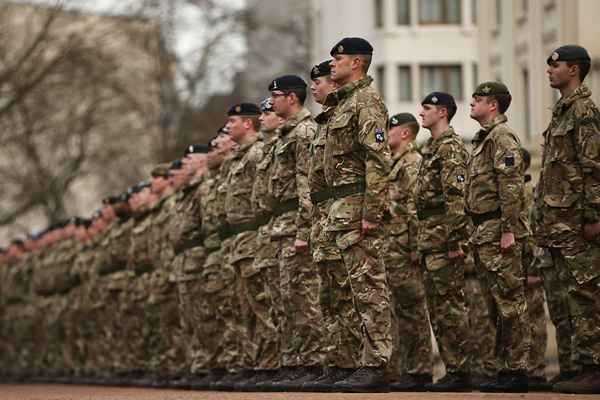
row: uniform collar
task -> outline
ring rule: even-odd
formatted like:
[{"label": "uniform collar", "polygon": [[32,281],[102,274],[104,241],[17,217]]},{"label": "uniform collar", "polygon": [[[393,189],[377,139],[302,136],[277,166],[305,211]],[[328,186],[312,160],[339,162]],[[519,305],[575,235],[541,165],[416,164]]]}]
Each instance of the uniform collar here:
[{"label": "uniform collar", "polygon": [[591,96],[591,90],[585,84],[581,84],[575,91],[568,96],[560,99],[555,105],[553,109],[553,115],[560,115],[564,113],[574,102],[580,99],[587,98]]},{"label": "uniform collar", "polygon": [[325,105],[330,106],[335,106],[339,103],[344,99],[349,96],[355,91],[361,88],[368,87],[372,82],[374,78],[367,76],[359,80],[351,82],[343,86],[337,90],[329,94],[326,99]]},{"label": "uniform collar", "polygon": [[331,107],[325,106],[324,107],[321,113],[320,113],[315,117],[315,121],[320,125],[326,123],[329,119],[333,113],[335,109],[335,107]]},{"label": "uniform collar", "polygon": [[298,113],[284,123],[284,124],[281,128],[281,130],[284,135],[288,133],[298,126],[299,123],[311,117],[311,113],[307,108],[303,107]]},{"label": "uniform collar", "polygon": [[492,121],[482,126],[482,127],[477,133],[472,141],[474,143],[478,143],[483,141],[493,129],[499,125],[507,122],[509,120],[505,114],[500,114],[495,117]]},{"label": "uniform collar", "polygon": [[429,139],[428,144],[431,149],[437,149],[438,146],[442,143],[445,138],[450,137],[456,135],[456,134],[452,126],[449,126],[448,130],[441,135],[437,139],[433,139],[432,137]]}]

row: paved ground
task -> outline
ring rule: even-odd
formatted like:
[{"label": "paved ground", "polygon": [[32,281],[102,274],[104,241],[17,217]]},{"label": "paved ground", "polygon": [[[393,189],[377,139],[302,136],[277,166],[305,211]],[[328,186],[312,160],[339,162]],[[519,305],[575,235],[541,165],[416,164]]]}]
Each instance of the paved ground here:
[{"label": "paved ground", "polygon": [[[204,392],[126,388],[97,387],[56,385],[0,385],[0,400],[139,400],[249,400],[300,400],[315,399],[340,400],[344,399],[379,400],[457,400],[465,399],[472,400],[485,399],[522,400],[533,399],[546,400],[563,399],[567,400],[590,399],[594,397],[588,396],[561,395],[549,393],[515,394],[482,394],[477,392],[452,394],[412,393],[360,394],[321,394],[299,393],[244,393]],[[595,398],[600,398],[597,394]]]}]

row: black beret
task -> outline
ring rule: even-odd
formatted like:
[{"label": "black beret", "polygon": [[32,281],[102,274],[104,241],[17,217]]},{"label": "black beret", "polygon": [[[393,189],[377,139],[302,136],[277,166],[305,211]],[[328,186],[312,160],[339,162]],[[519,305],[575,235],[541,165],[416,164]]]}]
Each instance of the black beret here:
[{"label": "black beret", "polygon": [[260,114],[260,109],[256,104],[250,103],[241,103],[231,107],[228,111],[227,116],[256,116]]},{"label": "black beret", "polygon": [[153,168],[151,172],[151,176],[154,178],[158,178],[160,177],[164,178],[168,178],[169,174],[170,164],[166,163],[162,163],[157,165]]},{"label": "black beret", "polygon": [[327,76],[331,75],[331,70],[330,61],[326,60],[317,65],[314,66],[311,70],[311,79],[314,80],[320,77]]},{"label": "black beret", "polygon": [[126,202],[130,199],[131,195],[131,194],[128,190],[120,195],[121,202]]},{"label": "black beret", "polygon": [[122,201],[121,196],[117,195],[113,195],[115,196],[109,196],[105,197],[102,201],[102,204],[109,205],[117,204],[118,203]]},{"label": "black beret", "polygon": [[333,56],[340,54],[355,55],[372,55],[373,51],[373,48],[370,43],[366,40],[362,38],[354,37],[347,37],[339,41],[330,51],[330,55]]},{"label": "black beret", "polygon": [[188,155],[189,154],[205,154],[211,151],[211,147],[210,145],[202,144],[195,144],[187,147],[184,153],[184,157]]},{"label": "black beret", "polygon": [[269,97],[260,102],[260,108],[261,112],[265,113],[266,112],[273,112],[273,103],[271,98]]},{"label": "black beret", "polygon": [[183,168],[183,163],[181,159],[177,159],[179,160],[174,160],[170,165],[169,169],[172,170],[179,170]]},{"label": "black beret", "polygon": [[147,181],[142,181],[128,189],[130,195],[141,191],[145,188],[150,187],[150,183]]},{"label": "black beret", "polygon": [[443,106],[451,110],[456,110],[457,106],[455,100],[453,96],[447,93],[443,92],[432,92],[424,98],[424,99],[421,103],[422,105],[429,104],[439,106]]},{"label": "black beret", "polygon": [[589,62],[591,60],[589,55],[586,49],[580,46],[576,45],[564,45],[554,50],[551,55],[547,59],[547,63],[549,66],[552,62],[563,61],[576,61],[581,60]]},{"label": "black beret", "polygon": [[285,75],[277,78],[273,80],[270,84],[268,88],[269,91],[279,90],[283,91],[297,89],[305,89],[307,86],[306,82],[300,77],[296,75]]},{"label": "black beret", "polygon": [[223,126],[216,130],[216,136],[221,135],[219,134],[224,134],[228,135],[229,133],[229,131],[226,125],[223,125]]},{"label": "black beret", "polygon": [[11,245],[15,245],[21,247],[24,245],[24,241],[22,239],[18,238],[11,240]]},{"label": "black beret", "polygon": [[400,113],[391,117],[389,121],[389,128],[395,127],[396,126],[400,126],[409,123],[418,123],[417,119],[410,113]]},{"label": "black beret", "polygon": [[484,82],[478,85],[473,94],[473,96],[487,96],[505,94],[510,94],[510,93],[507,87],[504,83],[491,81],[489,82]]}]

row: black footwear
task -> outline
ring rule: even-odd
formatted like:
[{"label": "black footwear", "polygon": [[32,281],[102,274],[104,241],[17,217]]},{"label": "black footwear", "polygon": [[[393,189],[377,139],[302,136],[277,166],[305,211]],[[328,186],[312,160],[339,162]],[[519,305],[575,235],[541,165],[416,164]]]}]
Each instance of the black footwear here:
[{"label": "black footwear", "polygon": [[243,370],[239,372],[234,374],[227,374],[223,376],[223,378],[216,382],[210,384],[210,389],[220,391],[233,391],[235,388],[235,384],[243,380],[250,378],[254,373],[252,370]]},{"label": "black footwear", "polygon": [[592,370],[586,371],[584,370],[581,374],[570,380],[563,381],[555,384],[552,389],[556,392],[578,394],[600,394],[600,370]]},{"label": "black footwear", "polygon": [[485,392],[500,393],[498,392],[509,393],[528,393],[528,378],[525,373],[515,372],[507,372],[499,374],[495,382],[480,385],[480,391]]},{"label": "black footwear", "polygon": [[335,392],[334,384],[343,380],[347,378],[351,375],[357,370],[353,369],[346,369],[342,368],[332,367],[327,370],[324,374],[312,381],[303,384],[301,390],[305,392]]},{"label": "black footwear", "polygon": [[579,375],[579,371],[569,371],[565,372],[562,372],[552,378],[549,382],[550,385],[554,385],[560,382],[571,380]]},{"label": "black footwear", "polygon": [[333,385],[333,391],[338,392],[355,392],[359,393],[380,392],[389,392],[388,380],[387,379],[385,369],[384,367],[361,367],[344,380],[337,382]]},{"label": "black footwear", "polygon": [[211,370],[208,374],[201,378],[190,380],[190,389],[195,390],[205,390],[209,389],[211,384],[217,382],[222,379],[226,372],[224,369],[217,369]]},{"label": "black footwear", "polygon": [[471,391],[470,379],[467,374],[461,373],[447,373],[446,375],[437,381],[437,382],[425,385],[425,390],[433,392],[466,392]]},{"label": "black footwear", "polygon": [[530,376],[528,379],[528,389],[530,392],[535,391],[543,392],[548,391],[552,391],[552,385],[543,377],[534,376]]},{"label": "black footwear", "polygon": [[296,371],[299,367],[281,367],[278,371],[271,379],[260,382],[256,382],[255,387],[256,391],[263,392],[276,392],[281,390],[278,384],[281,380],[282,381],[288,380],[296,376]]},{"label": "black footwear", "polygon": [[427,374],[405,374],[389,382],[390,391],[405,392],[420,392],[425,391],[425,385],[432,383],[432,376]]},{"label": "black footwear", "polygon": [[274,383],[281,391],[301,391],[304,384],[311,382],[320,377],[322,373],[322,368],[319,366],[312,366],[308,367],[299,367],[293,372],[295,373],[289,375],[287,379],[279,381]]},{"label": "black footwear", "polygon": [[478,375],[471,375],[470,378],[470,385],[472,390],[479,391],[480,385],[485,384],[487,384],[495,382],[496,378],[493,376],[482,375],[476,374]]},{"label": "black footwear", "polygon": [[260,391],[257,387],[257,383],[268,381],[270,382],[276,375],[280,370],[256,370],[253,376],[248,379],[239,382],[234,385],[234,390],[244,392],[255,392]]}]

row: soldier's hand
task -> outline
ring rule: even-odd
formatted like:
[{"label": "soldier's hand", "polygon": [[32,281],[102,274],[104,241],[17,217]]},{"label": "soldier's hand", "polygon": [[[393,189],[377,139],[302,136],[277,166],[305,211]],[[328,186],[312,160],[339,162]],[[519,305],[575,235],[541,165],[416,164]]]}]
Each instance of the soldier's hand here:
[{"label": "soldier's hand", "polygon": [[380,224],[370,222],[364,219],[362,221],[362,230],[363,234],[367,234],[377,229],[379,225]]},{"label": "soldier's hand", "polygon": [[463,250],[461,249],[457,250],[452,250],[448,252],[448,256],[451,261],[458,262],[463,262],[461,261],[465,258],[465,254]]},{"label": "soldier's hand", "polygon": [[500,243],[501,251],[507,251],[511,249],[515,244],[515,238],[513,233],[511,232],[504,232],[501,237]]},{"label": "soldier's hand", "polygon": [[590,241],[594,239],[600,232],[600,222],[598,222],[594,224],[585,224],[583,228],[583,233],[584,239]]},{"label": "soldier's hand", "polygon": [[528,276],[527,278],[527,282],[528,286],[535,286],[541,283],[542,282],[540,277],[534,276]]},{"label": "soldier's hand", "polygon": [[296,239],[294,243],[294,245],[296,252],[301,253],[307,252],[309,247],[307,242],[299,239]]}]

